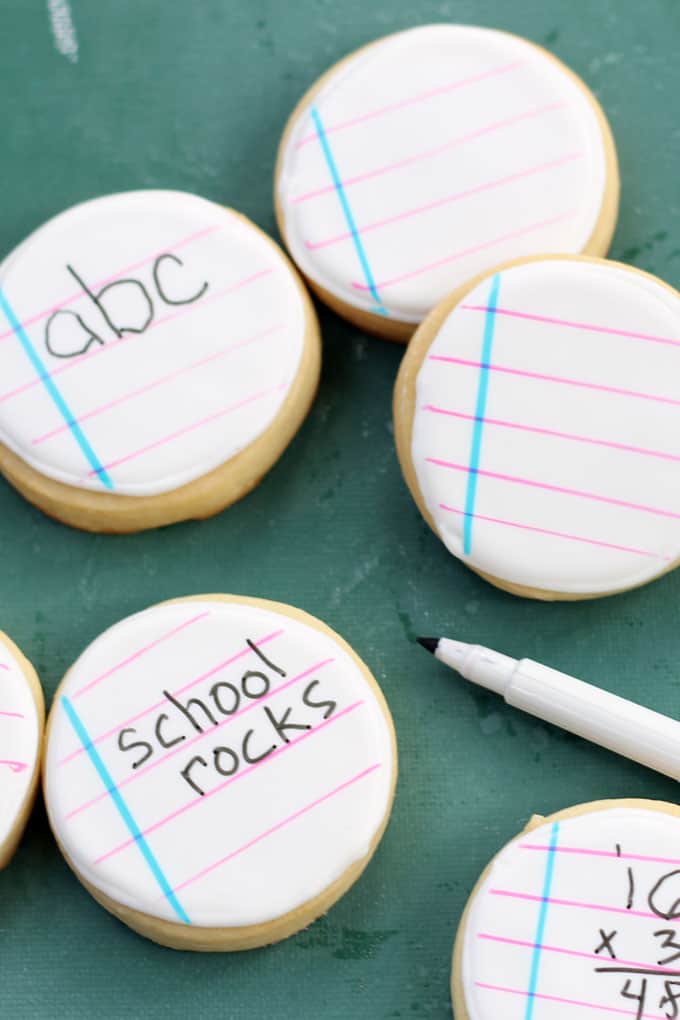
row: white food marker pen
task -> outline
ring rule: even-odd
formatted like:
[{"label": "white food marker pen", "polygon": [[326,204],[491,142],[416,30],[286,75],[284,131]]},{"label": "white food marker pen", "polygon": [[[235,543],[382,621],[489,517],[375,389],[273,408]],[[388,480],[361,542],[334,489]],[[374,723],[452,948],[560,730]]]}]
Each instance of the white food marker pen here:
[{"label": "white food marker pen", "polygon": [[420,644],[466,679],[503,696],[507,703],[674,779],[680,781],[680,722],[529,659],[517,660],[484,647],[443,638],[417,638]]}]

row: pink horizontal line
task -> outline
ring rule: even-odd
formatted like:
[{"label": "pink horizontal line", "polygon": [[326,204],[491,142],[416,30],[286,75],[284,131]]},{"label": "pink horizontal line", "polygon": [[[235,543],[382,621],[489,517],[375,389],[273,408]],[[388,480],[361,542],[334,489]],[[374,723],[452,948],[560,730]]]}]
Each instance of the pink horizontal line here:
[{"label": "pink horizontal line", "polygon": [[[549,483],[477,468],[473,470],[477,475],[543,490],[590,500],[673,519],[680,519],[680,513],[660,508],[618,499],[583,490],[574,489]],[[426,462],[449,469],[470,473],[472,469],[467,465],[427,457]]]},{"label": "pink horizontal line", "polygon": [[[633,547],[626,546],[588,537],[566,533],[518,522],[492,517],[475,512],[471,516],[475,519],[559,538],[575,541],[651,558],[659,559],[669,562],[673,557]],[[469,516],[465,511],[440,503],[440,508],[445,511],[462,516]]]},{"label": "pink horizontal line", "polygon": [[[476,83],[508,72],[520,66],[523,62],[518,61],[502,65],[485,72],[449,83],[381,107],[350,119],[327,126],[324,130],[326,135],[336,133],[373,119],[402,109]],[[317,139],[316,131],[305,136],[297,143],[296,148],[301,148]]]},{"label": "pink horizontal line", "polygon": [[680,406],[680,400],[673,398],[636,391],[564,377],[538,373],[496,364],[492,364],[449,356],[429,354],[428,359],[433,361],[456,364],[477,369],[483,368],[489,371],[493,371],[542,381],[568,385],[603,392],[675,406]]},{"label": "pink horizontal line", "polygon": [[17,718],[24,719],[25,715],[23,713],[5,710],[0,710],[0,716],[12,718]]},{"label": "pink horizontal line", "polygon": [[[251,395],[214,413],[188,425],[174,432],[120,457],[104,465],[103,470],[109,471],[125,463],[144,455],[149,452],[207,425],[231,413],[284,389],[287,384],[282,383]],[[93,469],[88,472],[88,476],[95,475],[103,469]]]},{"label": "pink horizontal line", "polygon": [[[680,340],[656,335],[593,324],[545,316],[501,308],[493,309],[494,314],[517,318],[524,320],[550,324],[568,328],[654,342],[667,345],[680,346]],[[486,313],[492,311],[487,306],[460,304],[461,309]]]},{"label": "pink horizontal line", "polygon": [[[564,947],[543,944],[487,933],[478,933],[478,938],[489,941],[525,948],[541,950],[541,951],[590,960],[610,962],[614,965],[614,961],[605,956],[571,949]],[[619,966],[632,967],[664,972],[668,970],[668,965],[652,964],[644,962],[616,958],[615,963]]]},{"label": "pink horizontal line", "polygon": [[[79,366],[88,360],[116,349],[121,345],[139,339],[139,334],[128,334],[106,343],[102,346],[95,346],[85,353],[71,359],[40,376],[35,376],[25,383],[0,395],[0,404],[11,399],[42,383],[43,379],[47,377],[54,377]],[[251,275],[209,296],[201,298],[198,308],[193,304],[181,308],[174,312],[153,321],[145,331],[144,336],[157,327],[182,316],[190,314],[213,301],[221,299],[262,278],[271,275],[274,269],[266,269]]]},{"label": "pink horizontal line", "polygon": [[[609,1006],[598,1003],[572,999],[538,992],[532,992],[531,997],[539,999],[569,1005],[629,1016],[638,1017],[638,1010],[630,1010],[619,1007]],[[528,997],[530,993],[524,989],[516,989],[475,981],[476,986],[488,990]],[[643,1020],[667,1020],[660,1014],[642,1013]]]},{"label": "pink horizontal line", "polygon": [[658,920],[658,915],[651,912],[636,911],[622,907],[547,897],[509,890],[497,889],[489,890],[490,895],[541,903],[548,903],[552,905],[620,914],[624,915]]},{"label": "pink horizontal line", "polygon": [[10,668],[7,664],[3,663],[0,663],[0,669],[9,670]]},{"label": "pink horizontal line", "polygon": [[[570,211],[561,215],[533,223],[528,226],[494,238],[490,240],[452,254],[434,262],[426,264],[415,269],[375,284],[376,289],[381,290],[438,268],[449,263],[484,250],[555,224],[571,217],[574,214]],[[353,281],[352,287],[359,290],[370,290],[371,288],[365,283]]]},{"label": "pink horizontal line", "polygon": [[120,670],[188,627],[210,615],[210,610],[205,610],[178,625],[116,664],[84,685],[71,695],[73,700],[77,699],[119,670]]},{"label": "pink horizontal line", "polygon": [[[267,337],[283,328],[283,324],[278,324],[258,333],[243,341],[233,344],[182,367],[164,376],[158,378],[137,389],[128,392],[112,400],[89,411],[75,419],[81,423],[139,396],[197,369],[211,363]],[[41,443],[55,436],[70,430],[73,422],[69,421],[31,441],[35,445]]]},{"label": "pink horizontal line", "polygon": [[[511,174],[459,192],[453,193],[442,198],[398,213],[362,226],[358,230],[363,235],[404,220],[419,216],[442,207],[477,195],[562,166],[581,158],[584,153],[578,152]],[[354,233],[349,231],[315,242],[305,241],[306,247],[310,250],[315,250],[356,238]]]},{"label": "pink horizontal line", "polygon": [[[166,754],[158,758],[147,766],[131,774],[116,784],[118,790],[164,763],[178,753],[186,752],[188,748],[215,732],[252,709],[273,697],[281,693],[313,672],[318,671],[335,660],[330,658],[321,661],[310,667],[303,672],[275,688],[270,688],[268,693],[249,703],[244,707],[221,721],[213,728],[197,734],[189,740],[182,743]],[[102,793],[73,809],[65,816],[67,820],[88,809],[95,804],[109,797],[109,791],[105,789]]]},{"label": "pink horizontal line", "polygon": [[667,864],[675,864],[680,865],[680,859],[658,856],[652,856],[622,852],[610,851],[587,848],[562,846],[552,847],[538,844],[520,843],[519,848],[538,851],[554,851],[563,853],[621,859],[622,860],[633,860]]},{"label": "pink horizontal line", "polygon": [[488,425],[503,427],[568,440],[620,450],[645,456],[649,456],[676,462],[680,461],[680,455],[588,436],[581,435],[520,423],[486,417],[481,417],[431,405],[425,405],[422,410],[472,422],[482,422]]},{"label": "pink horizontal line", "polygon": [[[445,143],[363,173],[343,179],[341,183],[344,189],[348,187],[398,170],[444,153],[455,147],[477,139],[493,132],[562,108],[567,104],[555,103],[501,120],[469,133],[449,140]],[[291,199],[291,204],[298,204],[336,191],[336,184],[329,184],[302,194]]]},{"label": "pink horizontal line", "polygon": [[[202,674],[171,693],[176,697],[219,672],[234,662],[251,653],[253,649],[248,645],[240,651],[223,661]],[[97,744],[143,717],[167,704],[165,698],[138,712],[126,720],[115,725],[108,730],[101,733],[91,741],[92,745]],[[72,760],[86,750],[82,745],[57,762],[58,765],[63,765]],[[259,647],[278,637],[283,633],[282,628],[256,641],[255,644]]]},{"label": "pink horizontal line", "polygon": [[[201,797],[194,798],[163,818],[142,830],[141,835],[145,837],[161,828],[178,817],[204,803],[210,798],[220,793],[229,786],[254,772],[311,737],[326,729],[330,725],[334,723],[364,704],[364,701],[357,701],[341,711],[333,715],[317,726],[307,731],[297,738],[285,744],[264,758],[228,779]],[[131,837],[94,860],[94,865],[99,864],[137,842],[138,837]]]},{"label": "pink horizontal line", "polygon": [[290,824],[306,813],[335,796],[370,774],[380,767],[382,763],[375,763],[297,811],[233,851],[189,878],[175,888],[174,893],[178,892],[249,849],[269,836]]},{"label": "pink horizontal line", "polygon": [[[176,250],[188,244],[220,229],[219,225],[213,225],[192,233],[174,244],[168,245],[139,261],[129,265],[109,276],[98,280],[89,286],[93,288],[99,288],[112,282],[128,273],[149,263],[165,252]],[[57,311],[64,306],[85,297],[85,292],[80,289],[52,306],[22,321],[21,325],[25,328]],[[14,330],[9,330],[0,334],[0,341],[8,337],[14,335]]]}]

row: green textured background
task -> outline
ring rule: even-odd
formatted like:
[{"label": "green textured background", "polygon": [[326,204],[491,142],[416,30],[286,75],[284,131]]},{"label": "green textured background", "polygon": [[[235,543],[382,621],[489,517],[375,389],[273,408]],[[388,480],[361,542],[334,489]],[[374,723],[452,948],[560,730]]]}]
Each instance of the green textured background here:
[{"label": "green textured background", "polygon": [[[451,943],[467,894],[489,857],[535,813],[595,798],[625,796],[676,798],[676,784],[509,709],[500,700],[464,685],[412,643],[415,634],[443,632],[542,660],[677,716],[680,697],[678,608],[680,571],[634,593],[584,604],[542,605],[497,592],[449,556],[422,522],[402,483],[393,447],[389,400],[401,349],[365,336],[322,309],[325,360],[321,388],[310,418],[280,463],[248,498],[215,519],[129,537],[94,536],[69,530],[41,516],[0,480],[0,624],[36,663],[49,699],[66,667],[99,632],[125,615],[170,596],[215,591],[246,593],[288,601],[322,617],[346,637],[376,672],[393,710],[400,745],[401,776],[393,819],[376,857],[358,885],[311,929],[273,948],[229,956],[174,953],[142,940],[101,910],[66,870],[38,805],[17,856],[0,878],[0,1017],[4,1020],[58,1018],[324,1018],[328,1020],[450,1017],[448,986]],[[617,139],[622,175],[622,213],[611,254],[680,284],[680,2],[667,0],[237,0],[70,0],[79,51],[75,63],[55,49],[46,0],[3,0],[0,4],[0,105],[3,133],[0,203],[0,257],[40,223],[73,203],[107,192],[147,187],[183,188],[236,207],[273,233],[271,179],[277,139],[297,98],[331,62],[380,34],[439,19],[507,28],[545,45],[581,74],[601,99]]]}]

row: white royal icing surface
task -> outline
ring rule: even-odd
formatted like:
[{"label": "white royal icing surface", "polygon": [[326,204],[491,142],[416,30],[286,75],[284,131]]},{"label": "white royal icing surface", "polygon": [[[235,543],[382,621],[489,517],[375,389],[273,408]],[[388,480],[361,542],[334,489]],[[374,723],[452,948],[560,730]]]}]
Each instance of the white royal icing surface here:
[{"label": "white royal icing surface", "polygon": [[501,851],[471,903],[463,939],[462,976],[468,1020],[571,1020],[578,1016],[674,1017],[674,1000],[680,1001],[680,974],[677,933],[680,910],[680,819],[657,811],[617,807],[543,825],[518,837]]},{"label": "white royal icing surface", "polygon": [[35,231],[0,266],[0,440],[41,474],[77,487],[140,496],[167,492],[213,470],[251,443],[271,425],[299,371],[306,323],[299,287],[282,255],[241,217],[209,201],[183,192],[141,191],[108,196],[72,207]]},{"label": "white royal icing surface", "polygon": [[0,848],[7,839],[25,802],[30,790],[39,759],[41,727],[33,695],[23,671],[6,644],[0,640]]},{"label": "white royal icing surface", "polygon": [[442,297],[477,274],[510,258],[549,251],[582,252],[598,221],[607,184],[604,139],[594,106],[580,86],[553,60],[520,38],[492,29],[438,24],[414,29],[385,38],[351,58],[332,74],[295,122],[283,151],[278,189],[288,246],[302,271],[348,305],[417,324]]},{"label": "white royal icing surface", "polygon": [[[72,668],[53,710],[46,760],[46,797],[51,823],[63,848],[87,882],[120,903],[159,918],[201,926],[232,927],[266,922],[297,908],[320,893],[367,853],[388,809],[394,764],[389,727],[378,700],[355,662],[327,635],[284,614],[237,604],[189,600],[146,610],[111,628],[90,645]],[[244,681],[255,698],[242,694],[233,716],[222,714],[209,690],[216,684],[242,686],[246,670],[265,674]],[[192,706],[202,734],[165,695],[166,690],[185,704],[196,697],[211,709],[216,726],[198,705]],[[216,747],[230,747],[240,762],[233,776],[221,775],[214,766]],[[131,767],[146,749],[120,750],[119,731],[134,726],[121,741],[149,740],[154,753],[135,769]],[[160,713],[168,716],[159,729],[166,742],[181,736],[184,740],[163,751],[153,733]],[[216,693],[226,711],[234,710],[234,691],[223,685]],[[251,639],[285,677],[251,651],[245,640]],[[225,773],[236,763],[226,750],[216,756]],[[203,795],[181,775],[193,756],[204,758],[187,773]],[[278,721],[310,728],[278,732],[269,713]],[[244,740],[251,759],[277,748],[258,764],[244,764]],[[117,785],[113,796],[105,791],[111,781]],[[92,741],[91,752],[81,750],[88,739]]]},{"label": "white royal icing surface", "polygon": [[560,259],[526,263],[485,279],[461,301],[444,322],[424,358],[417,377],[412,457],[419,488],[438,532],[450,551],[481,571],[505,581],[555,592],[598,594],[642,583],[671,565],[680,554],[680,385],[680,297],[661,283],[613,264]]}]

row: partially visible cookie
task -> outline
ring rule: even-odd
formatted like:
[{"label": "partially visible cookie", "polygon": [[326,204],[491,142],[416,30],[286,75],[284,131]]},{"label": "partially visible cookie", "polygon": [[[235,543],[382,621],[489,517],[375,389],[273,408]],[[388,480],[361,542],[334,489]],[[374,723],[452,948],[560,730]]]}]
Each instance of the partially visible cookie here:
[{"label": "partially visible cookie", "polygon": [[659,279],[620,263],[574,256],[545,256],[507,264],[447,297],[419,328],[403,359],[394,393],[395,437],[404,477],[423,515],[450,552],[497,586],[519,595],[543,599],[577,599],[609,594],[643,584],[675,566],[680,558],[680,449],[676,428],[680,406],[680,294]]},{"label": "partially visible cookie", "polygon": [[396,779],[396,746],[389,709],[369,669],[342,639],[319,620],[289,606],[245,597],[210,595],[160,604],[120,622],[91,643],[66,675],[54,699],[48,725],[44,775],[45,796],[51,827],[70,867],[96,900],[136,931],[169,947],[199,950],[239,950],[275,942],[303,928],[328,909],[355,882],[374,853],[389,818]]},{"label": "partially visible cookie", "polygon": [[444,296],[504,260],[544,252],[606,254],[615,225],[619,191],[617,161],[611,132],[598,102],[580,79],[554,56],[524,39],[495,29],[434,23],[380,39],[337,63],[308,91],[291,115],[280,146],[275,181],[275,201],[279,226],[290,253],[317,293],[335,310],[364,329],[390,339],[406,341],[427,314]]},{"label": "partially visible cookie", "polygon": [[0,869],[8,864],[21,838],[34,801],[39,776],[44,717],[44,702],[41,685],[35,670],[13,642],[0,631]]},{"label": "partially visible cookie", "polygon": [[316,391],[320,365],[320,341],[315,313],[299,277],[277,245],[244,217],[195,195],[166,191],[140,191],[107,196],[71,208],[35,231],[0,265],[0,469],[22,494],[49,514],[69,524],[94,531],[132,531],[216,513],[248,492],[278,459],[304,419]]},{"label": "partially visible cookie", "polygon": [[677,928],[680,917],[680,807],[657,801],[621,799],[584,804],[544,818],[534,818],[524,832],[503,848],[481,877],[470,898],[458,930],[452,967],[452,996],[455,1020],[573,1020],[609,1016],[673,1018],[680,1007],[680,973]]}]

